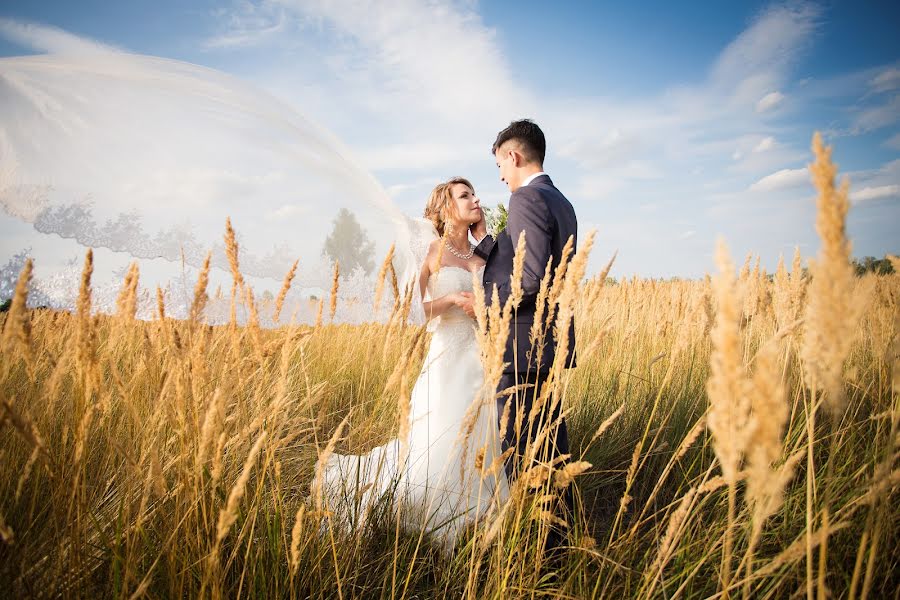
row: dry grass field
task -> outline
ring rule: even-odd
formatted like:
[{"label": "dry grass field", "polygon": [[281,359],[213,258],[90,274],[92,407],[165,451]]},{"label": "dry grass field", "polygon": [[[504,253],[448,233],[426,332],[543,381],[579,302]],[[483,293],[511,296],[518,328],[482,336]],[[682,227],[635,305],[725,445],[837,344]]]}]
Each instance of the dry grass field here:
[{"label": "dry grass field", "polygon": [[[86,259],[78,308],[72,313],[24,309],[31,264],[24,271],[10,311],[3,316],[0,378],[0,587],[5,597],[504,598],[894,597],[900,576],[900,513],[897,508],[900,407],[900,274],[856,277],[844,231],[848,189],[836,185],[828,150],[814,142],[820,249],[808,262],[798,255],[770,277],[751,258],[736,268],[723,244],[717,251],[719,270],[704,281],[606,280],[606,273],[584,278],[589,239],[554,281],[546,281],[542,301],[562,323],[575,318],[580,366],[569,371],[556,364],[544,400],[564,405],[574,453],[567,465],[536,464],[518,479],[503,510],[468,530],[450,556],[424,535],[401,529],[389,498],[376,507],[363,532],[351,535],[332,525],[333,511],[317,494],[317,472],[330,452],[362,451],[403,433],[409,398],[429,338],[422,327],[405,324],[408,297],[382,292],[395,307],[391,322],[354,326],[329,324],[327,303],[321,325],[262,329],[254,320],[253,295],[242,287],[237,247],[232,243],[235,289],[252,309],[248,326],[202,324],[207,282],[201,272],[190,320],[167,319],[162,297],[156,321],[134,320],[137,269],[124,282],[117,315],[94,315],[91,310],[91,254]],[[575,490],[576,510],[565,523],[569,541],[561,560],[549,562],[539,549],[550,525],[560,526],[553,505],[566,487]],[[497,379],[505,310],[483,311],[479,323],[488,384]]]}]

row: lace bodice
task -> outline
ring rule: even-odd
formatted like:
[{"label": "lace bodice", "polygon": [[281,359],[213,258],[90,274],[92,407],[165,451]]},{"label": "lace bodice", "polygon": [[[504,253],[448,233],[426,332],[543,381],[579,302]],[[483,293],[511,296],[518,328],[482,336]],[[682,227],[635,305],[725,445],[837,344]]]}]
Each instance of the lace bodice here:
[{"label": "lace bodice", "polygon": [[[473,292],[473,273],[463,267],[449,266],[442,266],[438,272],[432,274],[427,285],[429,299],[436,299],[451,293],[462,292]],[[471,318],[460,308],[452,306],[440,317],[441,322],[465,320],[471,322]],[[475,276],[481,278],[484,267],[480,267],[476,272]]]},{"label": "lace bodice", "polygon": [[[434,319],[429,323],[428,330],[443,339],[447,346],[457,348],[461,345],[475,343],[475,321],[471,318],[459,307],[451,306],[441,316]],[[462,267],[450,266],[444,266],[436,273],[432,274],[427,285],[428,299],[435,299],[448,294],[462,291],[473,292],[472,272]],[[481,279],[484,267],[480,267],[476,272],[475,276]]]}]

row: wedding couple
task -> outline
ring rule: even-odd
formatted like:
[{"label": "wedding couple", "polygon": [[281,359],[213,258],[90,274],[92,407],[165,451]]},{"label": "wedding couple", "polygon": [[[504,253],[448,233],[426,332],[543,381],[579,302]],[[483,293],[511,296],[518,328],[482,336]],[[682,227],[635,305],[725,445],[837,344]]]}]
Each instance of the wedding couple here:
[{"label": "wedding couple", "polygon": [[[543,410],[529,427],[530,411],[557,353],[574,367],[574,326],[570,329],[568,348],[557,348],[550,325],[539,365],[530,338],[540,284],[547,268],[556,269],[566,242],[576,236],[577,223],[574,208],[543,171],[546,143],[542,130],[530,120],[515,121],[499,133],[491,149],[501,177],[511,191],[506,228],[494,236],[488,234],[484,214],[471,182],[458,177],[434,187],[424,214],[439,234],[429,247],[418,278],[424,311],[433,335],[423,367],[412,392],[407,450],[402,457],[400,439],[362,455],[332,455],[324,470],[324,488],[335,516],[352,515],[344,524],[364,522],[372,503],[389,491],[405,503],[400,517],[415,530],[423,526],[450,549],[466,526],[506,502],[511,482],[530,465],[524,463],[525,449],[538,433],[549,428],[544,450],[535,460],[560,467],[569,451],[567,428],[558,403],[552,411]],[[502,307],[510,295],[515,247],[521,232],[526,234],[526,251],[521,282],[523,297],[512,318],[504,360],[506,367],[496,391],[484,389],[484,375],[477,343],[472,276],[482,278],[486,304],[490,307],[495,286]],[[501,433],[500,420],[506,411],[507,417]],[[568,494],[563,501],[571,506]]]}]

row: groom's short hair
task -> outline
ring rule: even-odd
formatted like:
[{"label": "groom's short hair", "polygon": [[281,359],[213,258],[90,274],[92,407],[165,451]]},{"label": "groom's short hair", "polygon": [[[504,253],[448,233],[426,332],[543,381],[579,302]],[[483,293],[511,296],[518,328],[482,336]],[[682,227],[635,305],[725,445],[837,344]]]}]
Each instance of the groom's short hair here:
[{"label": "groom's short hair", "polygon": [[496,154],[497,150],[508,141],[513,140],[519,142],[523,156],[527,162],[543,165],[546,149],[546,143],[544,134],[538,125],[529,119],[525,119],[511,122],[509,126],[499,132],[491,150],[492,156]]}]

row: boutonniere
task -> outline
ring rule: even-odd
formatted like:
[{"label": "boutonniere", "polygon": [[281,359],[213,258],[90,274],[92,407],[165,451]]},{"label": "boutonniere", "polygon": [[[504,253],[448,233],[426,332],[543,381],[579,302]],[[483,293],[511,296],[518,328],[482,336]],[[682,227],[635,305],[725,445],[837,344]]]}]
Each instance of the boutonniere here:
[{"label": "boutonniere", "polygon": [[488,234],[495,238],[506,229],[507,225],[508,212],[506,208],[502,203],[498,203],[496,209],[490,209],[486,207],[481,207],[484,213]]}]

